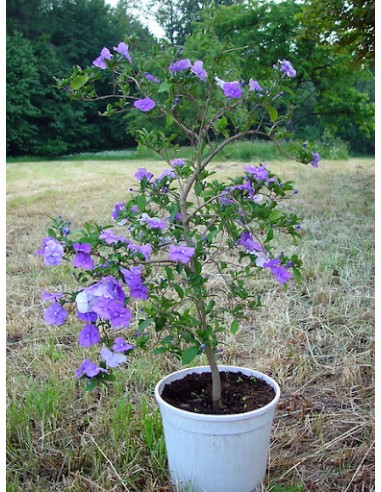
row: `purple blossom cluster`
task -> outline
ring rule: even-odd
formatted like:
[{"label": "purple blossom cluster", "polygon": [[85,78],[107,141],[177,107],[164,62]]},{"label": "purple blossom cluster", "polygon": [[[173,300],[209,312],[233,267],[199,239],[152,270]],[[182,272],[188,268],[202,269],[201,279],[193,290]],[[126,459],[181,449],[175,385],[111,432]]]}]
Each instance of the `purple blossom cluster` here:
[{"label": "purple blossom cluster", "polygon": [[[108,48],[104,47],[101,51],[99,56],[94,60],[92,64],[97,67],[103,70],[107,69],[108,65],[107,66],[107,61],[112,61],[114,57]],[[117,47],[114,47],[114,51],[123,56],[121,57],[127,59],[132,64],[132,60],[129,51],[128,45],[124,42],[120,42]]]},{"label": "purple blossom cluster", "polygon": [[35,255],[41,255],[44,260],[44,264],[47,266],[57,266],[61,264],[63,258],[64,252],[63,246],[59,241],[51,237],[47,237],[43,239],[41,249],[36,252]]},{"label": "purple blossom cluster", "polygon": [[132,314],[129,308],[125,306],[126,295],[120,284],[111,276],[106,276],[95,284],[80,291],[76,297],[77,310],[83,314],[94,313],[101,319],[109,321],[112,328],[116,329],[129,326],[132,318]]},{"label": "purple blossom cluster", "polygon": [[189,262],[194,255],[195,253],[195,249],[194,247],[182,246],[177,246],[173,244],[172,243],[169,247],[169,258],[171,261],[178,262],[185,264]]},{"label": "purple blossom cluster", "polygon": [[[287,270],[285,266],[280,264],[280,259],[270,259],[262,245],[258,242],[254,240],[250,232],[249,231],[245,231],[241,233],[240,239],[237,241],[237,245],[243,246],[248,251],[256,256],[256,264],[261,267],[270,269],[270,270],[274,277],[280,284],[284,284],[288,282],[292,277],[292,276]],[[287,266],[293,266],[292,262]]]},{"label": "purple blossom cluster", "polygon": [[142,278],[142,270],[141,266],[136,266],[129,269],[124,268],[120,266],[120,270],[124,277],[124,280],[130,291],[130,295],[132,298],[144,300],[148,299],[148,288],[144,284]]},{"label": "purple blossom cluster", "polygon": [[95,264],[90,254],[92,249],[90,244],[74,243],[73,248],[76,253],[73,259],[72,263],[75,268],[82,268],[86,270],[91,270],[94,268]]},{"label": "purple blossom cluster", "polygon": [[284,265],[280,265],[280,259],[272,259],[267,262],[263,264],[264,268],[269,268],[274,277],[280,284],[284,284],[288,282],[292,277],[293,276],[289,273]]},{"label": "purple blossom cluster", "polygon": [[282,74],[291,78],[295,77],[296,75],[296,70],[295,70],[290,62],[284,59],[285,60],[279,60],[278,63],[273,65],[273,68],[277,70],[279,69],[282,73]]},{"label": "purple blossom cluster", "polygon": [[183,71],[188,69],[201,80],[205,82],[207,79],[207,73],[203,66],[203,62],[199,60],[195,61],[192,65],[191,59],[185,58],[187,59],[181,59],[174,62],[169,65],[169,70],[174,73]]}]

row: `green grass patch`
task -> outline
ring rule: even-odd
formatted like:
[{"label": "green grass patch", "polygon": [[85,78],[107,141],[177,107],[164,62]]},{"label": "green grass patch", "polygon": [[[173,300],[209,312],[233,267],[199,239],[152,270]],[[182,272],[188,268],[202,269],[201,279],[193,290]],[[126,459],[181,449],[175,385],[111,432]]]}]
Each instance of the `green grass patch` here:
[{"label": "green grass patch", "polygon": [[[149,160],[160,161],[161,157],[153,151],[145,147],[139,146],[140,147],[117,150],[109,150],[94,152],[87,152],[53,157],[33,156],[7,157],[7,163],[21,163],[52,162],[60,161],[65,162],[69,162],[74,161],[78,162],[91,160],[92,161],[130,161]],[[284,160],[285,159],[273,143],[260,140],[240,140],[232,143],[224,148],[220,155],[219,159],[224,161],[235,160],[243,162],[256,161]],[[339,139],[323,139],[316,142],[314,147],[320,154],[323,159],[332,160],[345,160],[349,158],[349,154],[348,145]],[[191,147],[182,146],[177,153],[169,158],[179,157],[191,159],[193,151]],[[283,146],[286,151],[291,144],[284,143]]]}]

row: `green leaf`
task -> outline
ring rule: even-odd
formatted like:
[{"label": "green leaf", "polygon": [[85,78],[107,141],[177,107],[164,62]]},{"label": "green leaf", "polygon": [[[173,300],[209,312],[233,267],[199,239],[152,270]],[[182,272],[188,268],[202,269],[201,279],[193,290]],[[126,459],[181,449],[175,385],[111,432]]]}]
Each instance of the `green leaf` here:
[{"label": "green leaf", "polygon": [[200,196],[203,190],[201,182],[198,180],[197,180],[194,185],[194,189],[197,196]]},{"label": "green leaf", "polygon": [[99,384],[99,380],[97,379],[93,379],[86,385],[85,390],[86,391],[91,391],[95,389]]},{"label": "green leaf", "polygon": [[279,210],[272,210],[269,215],[269,221],[271,222],[275,222],[280,219],[283,215],[283,212]]},{"label": "green leaf", "polygon": [[301,283],[303,279],[303,278],[300,272],[297,268],[293,268],[293,274],[295,279],[297,283]]},{"label": "green leaf", "polygon": [[196,278],[201,274],[202,270],[202,265],[198,260],[194,259],[194,261],[193,261],[196,274],[198,274],[194,277]]},{"label": "green leaf", "polygon": [[278,118],[278,112],[274,107],[270,105],[266,105],[266,109],[269,115],[272,122],[275,122]]},{"label": "green leaf", "polygon": [[227,118],[224,115],[223,117],[215,121],[214,126],[215,130],[219,133],[224,133],[225,128],[226,129],[228,122]]},{"label": "green leaf", "polygon": [[153,318],[149,318],[139,323],[138,328],[140,330],[142,330],[146,328],[154,322],[154,320]]},{"label": "green leaf", "polygon": [[166,81],[164,81],[164,82],[160,84],[158,91],[159,93],[168,92],[169,92],[171,85]]},{"label": "green leaf", "polygon": [[182,365],[186,365],[192,362],[194,359],[199,353],[199,347],[195,346],[194,346],[187,349],[182,353],[181,362]]},{"label": "green leaf", "polygon": [[55,238],[56,240],[57,236],[57,235],[55,231],[53,230],[55,229],[49,228],[47,232],[48,232],[49,237]]},{"label": "green leaf", "polygon": [[239,324],[238,320],[235,319],[231,324],[230,330],[233,335],[235,335],[237,332],[239,328]]},{"label": "green leaf", "polygon": [[165,269],[168,281],[169,281],[173,280],[174,276],[173,271],[169,266],[165,266]]},{"label": "green leaf", "polygon": [[86,75],[79,75],[71,82],[70,87],[71,90],[75,91],[79,89],[85,85],[89,79],[90,78]]},{"label": "green leaf", "polygon": [[207,236],[207,240],[209,244],[212,244],[213,242],[213,240],[216,235],[218,231],[216,227],[215,227],[211,229],[211,230]]},{"label": "green leaf", "polygon": [[170,349],[167,347],[160,347],[155,349],[151,352],[155,355],[159,355],[168,351]]},{"label": "green leaf", "polygon": [[265,242],[270,242],[272,240],[274,236],[274,232],[272,228],[270,229],[269,229],[266,237]]},{"label": "green leaf", "polygon": [[166,126],[168,127],[172,124],[174,120],[173,118],[169,113],[166,117]]},{"label": "green leaf", "polygon": [[183,299],[184,297],[184,291],[178,284],[174,284],[174,288],[176,291],[180,299]]},{"label": "green leaf", "polygon": [[194,342],[194,335],[191,333],[187,331],[182,331],[180,335],[183,340],[188,343]]},{"label": "green leaf", "polygon": [[110,381],[114,381],[116,380],[116,376],[113,374],[109,374],[103,373],[102,380],[103,382],[103,380]]},{"label": "green leaf", "polygon": [[143,195],[139,195],[137,199],[137,204],[139,212],[144,212],[146,205],[146,199],[145,195],[141,194]]}]

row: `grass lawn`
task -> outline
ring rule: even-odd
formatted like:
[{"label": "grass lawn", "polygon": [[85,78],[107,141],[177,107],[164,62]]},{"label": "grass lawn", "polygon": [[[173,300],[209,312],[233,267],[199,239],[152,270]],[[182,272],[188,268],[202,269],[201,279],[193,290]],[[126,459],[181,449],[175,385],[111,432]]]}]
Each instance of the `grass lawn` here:
[{"label": "grass lawn", "polygon": [[[179,367],[176,361],[140,352],[130,358],[129,366],[119,371],[114,386],[87,393],[72,375],[84,358],[83,349],[79,350],[77,340],[79,326],[73,323],[58,327],[45,327],[40,291],[63,291],[73,282],[69,268],[44,268],[40,257],[34,255],[46,233],[50,216],[61,215],[71,221],[73,228],[81,227],[85,221],[109,221],[113,204],[126,198],[137,167],[146,167],[156,174],[164,167],[157,161],[82,161],[11,163],[7,167],[7,491],[170,492],[160,418],[153,396],[154,383],[165,374]],[[374,492],[374,159],[351,159],[346,161],[323,161],[318,170],[285,161],[271,163],[270,169],[295,182],[299,192],[287,205],[305,218],[303,225],[303,239],[298,248],[304,263],[304,279],[301,285],[293,283],[286,290],[274,283],[262,292],[263,309],[253,313],[234,339],[228,336],[220,362],[252,367],[267,373],[280,383],[282,394],[274,425],[265,492]],[[224,162],[213,164],[217,171],[230,177],[243,171],[243,163]],[[206,363],[201,357],[196,363]]]}]

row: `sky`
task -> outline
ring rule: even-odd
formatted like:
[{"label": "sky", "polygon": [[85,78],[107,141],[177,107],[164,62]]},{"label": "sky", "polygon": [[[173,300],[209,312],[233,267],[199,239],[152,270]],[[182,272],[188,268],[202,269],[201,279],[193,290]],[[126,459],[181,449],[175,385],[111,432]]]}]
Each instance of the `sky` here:
[{"label": "sky", "polygon": [[[142,24],[148,28],[152,34],[158,38],[164,37],[164,32],[162,28],[157,24],[154,19],[150,19],[146,16],[141,11],[137,10],[136,14]],[[118,0],[105,0],[107,4],[108,4],[112,6],[116,6],[118,2]],[[141,0],[141,3],[144,8],[147,4],[147,0]]]}]

